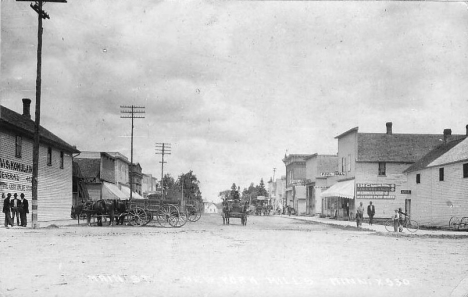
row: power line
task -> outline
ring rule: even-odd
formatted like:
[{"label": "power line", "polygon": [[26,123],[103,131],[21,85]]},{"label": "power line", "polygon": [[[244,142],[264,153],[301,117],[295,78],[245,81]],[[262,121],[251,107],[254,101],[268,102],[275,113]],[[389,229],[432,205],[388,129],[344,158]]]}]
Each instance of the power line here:
[{"label": "power line", "polygon": [[[38,203],[37,199],[38,193],[38,179],[39,157],[39,148],[40,136],[39,132],[40,122],[41,89],[42,42],[42,36],[43,32],[42,21],[44,19],[50,19],[49,15],[42,9],[43,5],[46,1],[42,0],[36,0],[34,5],[30,4],[31,8],[38,13],[38,36],[37,59],[36,93],[35,122],[34,136],[33,153],[33,161],[32,184],[32,195],[31,199],[32,205],[32,213],[31,211],[32,218],[31,223],[33,228],[37,228]],[[67,3],[67,0],[49,0],[46,2]],[[24,1],[31,2],[30,0],[16,0],[19,1]]]},{"label": "power line", "polygon": [[162,198],[164,201],[164,181],[163,177],[164,167],[164,163],[168,163],[164,161],[164,155],[170,155],[171,153],[171,144],[169,143],[156,143],[156,154],[161,154],[162,156],[162,161],[158,163],[161,163],[161,182]]},{"label": "power line", "polygon": [[133,170],[134,165],[133,162],[133,135],[134,123],[134,119],[139,118],[146,118],[140,114],[145,114],[144,108],[146,107],[142,106],[136,106],[132,105],[128,106],[122,106],[121,104],[120,108],[122,108],[121,113],[121,118],[131,118],[131,152],[130,173],[130,200],[132,200],[133,186],[133,179],[134,181]]}]

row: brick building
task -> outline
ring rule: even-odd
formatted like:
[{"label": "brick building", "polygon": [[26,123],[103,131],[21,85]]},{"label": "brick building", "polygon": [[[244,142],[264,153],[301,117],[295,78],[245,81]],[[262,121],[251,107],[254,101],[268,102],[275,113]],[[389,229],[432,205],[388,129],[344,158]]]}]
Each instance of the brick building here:
[{"label": "brick building", "polygon": [[[74,153],[80,153],[76,148],[70,145],[43,127],[40,127],[39,165],[38,172],[38,191],[37,204],[38,222],[63,219],[69,218],[72,204],[72,176],[73,170],[72,162]],[[30,201],[30,214],[32,207],[32,178],[34,131],[35,124],[30,115],[30,99],[23,99],[23,115],[0,105],[0,193],[24,193],[26,198]]]},{"label": "brick building", "polygon": [[407,169],[405,170],[408,180],[408,190],[407,199],[411,199],[411,218],[417,221],[422,225],[431,226],[442,226],[447,227],[451,218],[456,217],[462,218],[468,216],[468,138],[445,142],[437,147]]}]

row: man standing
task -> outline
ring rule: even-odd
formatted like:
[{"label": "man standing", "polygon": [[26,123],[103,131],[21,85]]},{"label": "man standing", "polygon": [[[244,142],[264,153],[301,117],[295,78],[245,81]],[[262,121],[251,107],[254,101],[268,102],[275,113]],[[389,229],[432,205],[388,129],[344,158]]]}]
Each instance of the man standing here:
[{"label": "man standing", "polygon": [[375,207],[376,206],[372,205],[372,201],[370,201],[368,206],[367,209],[367,213],[369,217],[369,225],[373,225],[373,218],[375,214]]},{"label": "man standing", "polygon": [[363,203],[361,202],[360,201],[360,205],[357,209],[356,213],[356,217],[357,227],[360,228],[362,224],[363,217],[364,211]]},{"label": "man standing", "polygon": [[20,220],[19,216],[20,212],[19,205],[19,200],[17,197],[17,193],[14,193],[14,197],[11,201],[10,206],[11,204],[12,218],[12,223],[14,226],[15,216],[16,214],[17,226],[20,226]]},{"label": "man standing", "polygon": [[11,195],[12,194],[8,193],[6,199],[4,193],[2,193],[3,203],[3,212],[5,215],[5,219],[4,224],[6,228],[9,228],[8,225],[14,226],[13,225],[10,214],[10,199]]},{"label": "man standing", "polygon": [[25,197],[24,193],[21,193],[20,198],[21,196],[21,210],[20,214],[21,222],[21,226],[26,227],[27,225],[27,215],[29,212],[29,207],[28,200],[23,197]]}]

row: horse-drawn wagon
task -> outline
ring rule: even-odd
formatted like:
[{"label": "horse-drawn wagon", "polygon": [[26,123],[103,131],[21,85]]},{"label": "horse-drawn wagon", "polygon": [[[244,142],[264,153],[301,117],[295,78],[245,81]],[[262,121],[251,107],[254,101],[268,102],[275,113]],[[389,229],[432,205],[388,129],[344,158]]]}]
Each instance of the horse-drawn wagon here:
[{"label": "horse-drawn wagon", "polygon": [[128,200],[106,200],[102,199],[97,201],[87,201],[72,208],[72,215],[78,218],[78,224],[80,218],[85,214],[89,225],[91,218],[97,219],[97,225],[102,225],[102,220],[109,218],[109,225],[113,225],[114,221],[118,224],[126,224],[134,226],[143,226],[152,222],[163,227],[181,227],[185,225],[187,221],[195,222],[200,219],[201,215],[200,209],[196,203],[188,203],[182,207],[180,201],[176,200],[148,199],[134,199]]},{"label": "horse-drawn wagon", "polygon": [[223,216],[223,224],[230,224],[230,218],[240,218],[241,220],[242,225],[246,225],[247,223],[249,204],[246,200],[246,202],[241,202],[238,200],[225,200],[223,203],[222,218]]}]

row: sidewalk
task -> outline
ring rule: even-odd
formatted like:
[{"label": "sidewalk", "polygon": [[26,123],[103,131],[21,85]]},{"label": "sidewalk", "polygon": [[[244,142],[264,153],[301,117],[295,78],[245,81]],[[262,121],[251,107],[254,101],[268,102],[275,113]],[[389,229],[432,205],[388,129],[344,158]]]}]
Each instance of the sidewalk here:
[{"label": "sidewalk", "polygon": [[[44,221],[39,222],[39,229],[48,228],[68,226],[78,226],[78,221],[79,220],[73,219],[63,219],[65,220]],[[28,226],[26,227],[17,226],[16,224],[12,228],[10,225],[8,229],[32,229],[32,226],[30,222],[28,222]],[[80,220],[80,224],[79,225],[82,226],[86,225],[86,219],[82,220]],[[3,224],[0,227],[0,229],[6,229]]]},{"label": "sidewalk", "polygon": [[[316,222],[318,223],[346,227],[348,226],[356,228],[356,221],[342,221],[333,219],[316,217],[300,216],[296,216],[280,215],[281,217],[286,218],[299,220],[306,221]],[[398,233],[400,234],[422,236],[424,235],[429,236],[460,236],[468,238],[468,231],[462,231],[440,230],[429,230],[419,229],[416,233],[411,233],[406,230],[402,233]],[[372,226],[365,222],[362,224],[362,228],[376,232],[389,233],[395,233],[393,232],[388,232],[384,225],[380,225],[374,224]]]}]

